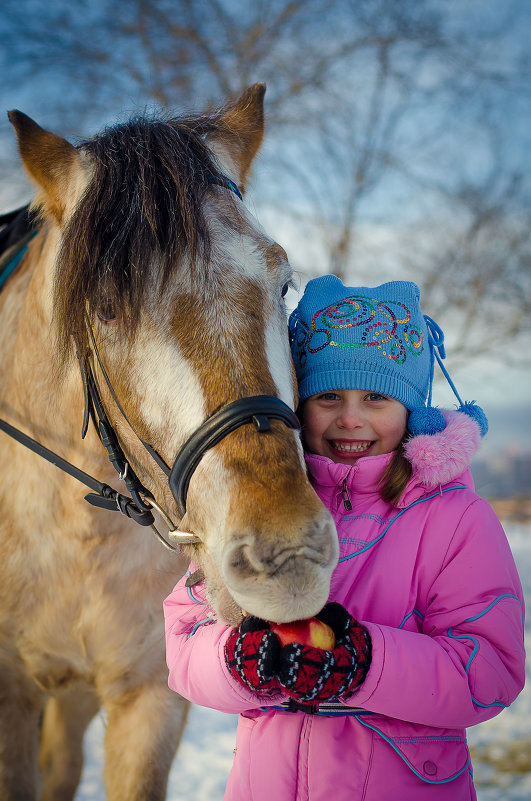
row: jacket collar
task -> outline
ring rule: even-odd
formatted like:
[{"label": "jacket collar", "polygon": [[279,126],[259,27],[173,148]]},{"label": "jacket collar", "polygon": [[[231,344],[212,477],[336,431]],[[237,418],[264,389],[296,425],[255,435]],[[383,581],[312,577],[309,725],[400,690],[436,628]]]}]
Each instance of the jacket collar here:
[{"label": "jacket collar", "polygon": [[337,463],[327,457],[306,453],[306,460],[311,477],[321,486],[337,488],[346,480],[349,488],[357,492],[373,492],[380,479],[382,472],[392,458],[392,454],[384,454],[375,456],[361,457],[352,465]]}]

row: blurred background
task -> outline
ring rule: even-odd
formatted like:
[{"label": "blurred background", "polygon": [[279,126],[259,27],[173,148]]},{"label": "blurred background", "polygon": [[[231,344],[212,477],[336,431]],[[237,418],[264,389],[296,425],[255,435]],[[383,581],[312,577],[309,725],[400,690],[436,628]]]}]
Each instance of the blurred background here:
[{"label": "blurred background", "polygon": [[[421,288],[424,309],[445,329],[449,355],[446,363],[464,398],[482,403],[492,423],[476,473],[479,489],[488,496],[531,495],[531,263],[530,256],[531,2],[521,0],[220,0],[3,0],[0,12],[0,109],[0,211],[9,211],[33,196],[17,159],[14,136],[4,111],[19,107],[42,125],[76,142],[134,113],[185,112],[219,106],[255,81],[266,81],[267,134],[247,200],[268,232],[286,247],[301,287],[310,276],[333,271],[352,285],[371,285],[398,277],[415,280]],[[441,380],[434,400],[442,405],[455,399]],[[297,293],[290,293],[288,305],[297,303]]]},{"label": "blurred background", "polygon": [[[531,125],[531,2],[523,0],[129,0],[2,0],[0,11],[0,213],[28,202],[34,192],[22,173],[6,111],[16,107],[74,143],[134,114],[183,113],[219,106],[256,81],[266,82],[266,139],[254,170],[247,201],[267,231],[285,247],[298,277],[299,293],[309,277],[331,271],[352,285],[371,285],[401,277],[419,284],[425,310],[445,329],[448,348],[447,365],[464,399],[478,401],[489,415],[490,431],[473,466],[478,491],[492,501],[504,520],[522,526],[528,544],[531,515],[531,183],[530,179]],[[455,401],[444,380],[437,382],[434,401],[444,406]],[[525,771],[531,767],[530,734],[520,753]],[[296,305],[298,292],[290,290],[287,307]]]}]

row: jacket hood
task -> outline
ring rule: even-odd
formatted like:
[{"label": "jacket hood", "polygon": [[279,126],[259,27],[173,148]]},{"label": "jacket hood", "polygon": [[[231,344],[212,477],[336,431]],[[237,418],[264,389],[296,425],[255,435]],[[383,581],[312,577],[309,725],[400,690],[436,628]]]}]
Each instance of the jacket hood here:
[{"label": "jacket hood", "polygon": [[[415,436],[408,440],[405,446],[405,456],[412,463],[413,473],[407,489],[398,505],[399,507],[411,500],[410,491],[414,488],[429,490],[459,478],[472,488],[473,484],[471,477],[463,477],[480,445],[481,437],[479,425],[470,417],[458,411],[442,410],[446,425],[444,431],[431,435],[423,434]],[[306,453],[306,460],[311,475],[318,484],[324,487],[337,488],[347,479],[349,487],[358,492],[374,492],[377,488],[383,471],[392,457],[391,453],[357,459],[353,466],[334,462],[327,457]]]},{"label": "jacket hood", "polygon": [[478,450],[481,440],[480,428],[474,419],[459,411],[441,410],[446,423],[444,430],[436,434],[420,434],[408,440],[404,449],[406,458],[411,462],[413,469],[413,477],[420,483],[429,488],[435,487],[453,480],[469,468],[471,462]]}]

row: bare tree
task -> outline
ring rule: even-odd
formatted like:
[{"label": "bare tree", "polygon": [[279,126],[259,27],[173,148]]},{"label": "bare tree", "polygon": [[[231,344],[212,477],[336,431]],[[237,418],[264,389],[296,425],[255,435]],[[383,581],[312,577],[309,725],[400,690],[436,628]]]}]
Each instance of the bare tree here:
[{"label": "bare tree", "polygon": [[[253,202],[273,221],[290,219],[291,256],[304,277],[329,270],[356,284],[379,273],[407,275],[419,283],[430,306],[444,318],[452,307],[454,328],[474,342],[474,354],[491,347],[484,326],[492,325],[491,300],[496,296],[505,312],[495,318],[502,339],[528,333],[529,275],[529,198],[523,145],[518,159],[511,148],[507,114],[518,122],[520,98],[529,98],[529,68],[521,20],[526,13],[524,2],[464,4],[458,0],[331,0],[121,0],[59,0],[45,7],[39,0],[2,0],[3,85],[19,86],[25,110],[61,133],[82,134],[129,111],[157,105],[164,108],[201,107],[218,102],[256,80],[267,81],[269,130]],[[319,258],[303,261],[301,241],[310,241]],[[12,168],[10,163],[0,162],[5,174]],[[0,142],[8,127],[0,125]]]}]

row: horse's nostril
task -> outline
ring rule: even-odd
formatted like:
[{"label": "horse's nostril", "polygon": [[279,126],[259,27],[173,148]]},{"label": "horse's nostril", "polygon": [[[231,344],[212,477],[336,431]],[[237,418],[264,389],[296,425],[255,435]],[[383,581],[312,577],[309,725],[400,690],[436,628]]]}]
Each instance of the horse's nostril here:
[{"label": "horse's nostril", "polygon": [[314,569],[326,569],[337,560],[335,528],[326,526],[324,531],[331,536],[323,538],[323,531],[315,528],[309,542],[290,544],[272,541],[268,538],[257,537],[250,535],[245,536],[228,546],[223,562],[226,569],[225,575],[228,580],[237,583],[255,578],[264,580],[275,578],[279,579],[283,576],[295,576],[301,572]]},{"label": "horse's nostril", "polygon": [[318,612],[326,602],[330,589],[330,578],[338,557],[338,540],[333,524],[326,517],[319,526],[312,524],[303,528],[303,533],[298,529],[289,536],[285,530],[281,536],[276,532],[245,533],[226,545],[221,561],[221,575],[227,590],[237,605],[251,614],[267,620],[285,621],[312,616]]},{"label": "horse's nostril", "polygon": [[258,575],[264,571],[264,566],[261,560],[257,559],[253,543],[249,541],[237,544],[231,548],[227,559],[227,563],[233,575],[237,575],[243,578],[247,578]]}]

